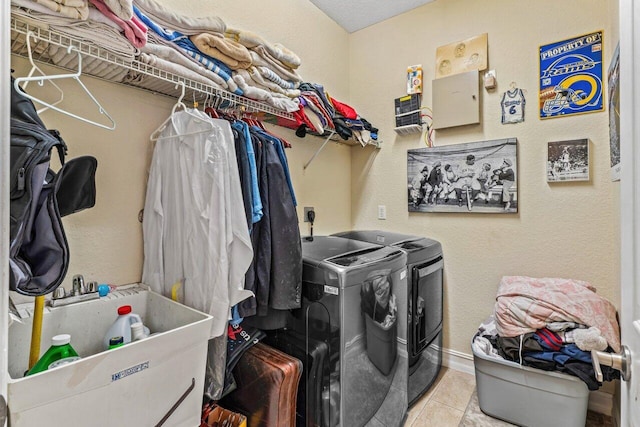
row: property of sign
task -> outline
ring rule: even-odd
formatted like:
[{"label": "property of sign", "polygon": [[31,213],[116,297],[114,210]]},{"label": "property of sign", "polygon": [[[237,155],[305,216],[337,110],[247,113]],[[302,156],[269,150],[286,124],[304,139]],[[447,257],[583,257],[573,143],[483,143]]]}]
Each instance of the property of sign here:
[{"label": "property of sign", "polygon": [[539,104],[540,118],[544,119],[604,110],[603,91],[603,51],[603,31],[599,31],[539,47],[540,81]]}]

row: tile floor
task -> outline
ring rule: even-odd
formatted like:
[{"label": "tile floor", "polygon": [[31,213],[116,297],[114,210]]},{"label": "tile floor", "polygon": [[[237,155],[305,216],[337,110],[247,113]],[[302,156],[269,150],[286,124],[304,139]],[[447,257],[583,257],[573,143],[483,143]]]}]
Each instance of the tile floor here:
[{"label": "tile floor", "polygon": [[[469,374],[442,367],[437,379],[429,391],[410,409],[404,427],[466,427],[477,426],[496,427],[511,426],[511,424],[488,416],[482,413],[477,406],[477,396],[475,392],[475,375]],[[596,427],[613,426],[612,419],[601,414],[588,412],[586,427]],[[469,405],[467,416],[464,415]]]}]

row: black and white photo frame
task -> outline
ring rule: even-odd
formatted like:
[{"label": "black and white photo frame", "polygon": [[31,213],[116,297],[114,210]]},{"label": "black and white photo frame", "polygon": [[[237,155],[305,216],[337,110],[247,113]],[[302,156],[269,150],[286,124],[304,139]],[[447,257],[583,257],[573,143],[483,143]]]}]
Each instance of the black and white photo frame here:
[{"label": "black and white photo frame", "polygon": [[588,139],[573,139],[575,140],[558,141],[548,142],[547,151],[547,182],[551,183],[558,182],[585,181],[590,181],[590,152]]},{"label": "black and white photo frame", "polygon": [[409,212],[518,213],[518,185],[517,138],[503,139],[407,150],[407,168],[408,208]]}]

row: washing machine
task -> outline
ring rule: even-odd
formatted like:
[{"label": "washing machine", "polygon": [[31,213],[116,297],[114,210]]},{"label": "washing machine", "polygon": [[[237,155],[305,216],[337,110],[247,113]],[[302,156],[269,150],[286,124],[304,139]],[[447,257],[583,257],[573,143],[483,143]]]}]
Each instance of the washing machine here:
[{"label": "washing machine", "polygon": [[402,309],[406,315],[406,335],[399,334],[399,343],[405,342],[408,355],[408,396],[409,406],[416,402],[432,385],[441,369],[442,359],[443,281],[443,254],[441,244],[434,240],[422,237],[377,230],[367,230],[365,231],[351,231],[335,234],[336,236],[369,243],[382,245],[403,251],[407,256],[406,274],[407,278],[407,290],[398,290],[398,296],[405,299]]},{"label": "washing machine", "polygon": [[[299,388],[307,401],[298,400],[298,425],[329,427],[401,426],[406,416],[407,404],[407,356],[398,353],[397,338],[401,324],[396,292],[406,287],[406,253],[396,248],[330,236],[317,236],[302,240],[303,267],[302,304],[301,309],[291,310],[286,331],[281,331],[282,335],[273,341],[282,348],[291,348],[294,338],[298,341],[296,352],[304,352],[302,359],[307,361],[307,375],[303,372]],[[311,365],[322,359],[322,366]]]}]

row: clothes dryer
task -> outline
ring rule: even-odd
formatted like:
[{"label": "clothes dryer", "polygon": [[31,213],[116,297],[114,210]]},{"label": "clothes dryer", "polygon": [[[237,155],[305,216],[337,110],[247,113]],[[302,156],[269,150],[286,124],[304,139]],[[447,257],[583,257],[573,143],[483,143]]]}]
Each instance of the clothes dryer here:
[{"label": "clothes dryer", "polygon": [[401,250],[407,255],[406,274],[408,287],[404,290],[398,289],[398,297],[404,299],[398,309],[406,314],[406,326],[398,331],[406,330],[406,334],[399,333],[398,337],[401,344],[405,342],[409,360],[408,389],[409,406],[416,402],[432,385],[440,371],[442,360],[443,278],[443,255],[441,243],[431,239],[380,230],[369,230],[365,231],[350,231],[336,234],[336,236],[369,243],[382,245]]},{"label": "clothes dryer", "polygon": [[[407,406],[407,355],[398,353],[397,337],[400,324],[396,291],[406,287],[406,253],[395,248],[330,236],[317,236],[310,240],[302,240],[303,269],[302,308],[290,311],[289,329],[307,339],[309,352],[319,347],[319,342],[323,342],[328,350],[322,369],[321,411],[316,411],[319,402],[304,402],[308,410],[322,413],[311,421],[306,414],[300,414],[307,424],[326,427],[399,426],[404,422]],[[300,384],[307,397],[318,395],[316,384],[309,381],[319,381],[313,369],[308,376],[303,375]],[[279,341],[286,340],[286,336],[281,336]]]}]

